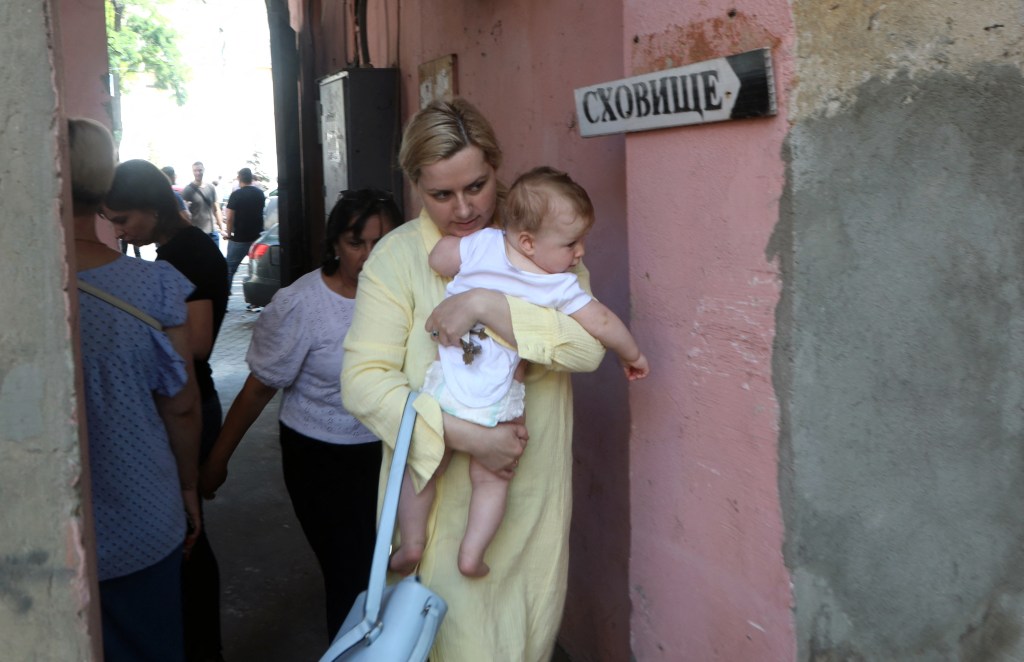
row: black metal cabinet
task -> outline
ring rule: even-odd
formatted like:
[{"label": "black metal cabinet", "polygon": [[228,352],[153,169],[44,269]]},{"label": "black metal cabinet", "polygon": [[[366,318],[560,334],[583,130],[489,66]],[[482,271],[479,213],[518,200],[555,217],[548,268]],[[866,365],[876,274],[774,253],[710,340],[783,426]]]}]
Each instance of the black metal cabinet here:
[{"label": "black metal cabinet", "polygon": [[321,132],[323,159],[325,214],[329,212],[341,191],[369,187],[391,191],[402,208],[403,179],[397,160],[401,138],[399,70],[394,68],[353,68],[325,77],[319,81]]}]

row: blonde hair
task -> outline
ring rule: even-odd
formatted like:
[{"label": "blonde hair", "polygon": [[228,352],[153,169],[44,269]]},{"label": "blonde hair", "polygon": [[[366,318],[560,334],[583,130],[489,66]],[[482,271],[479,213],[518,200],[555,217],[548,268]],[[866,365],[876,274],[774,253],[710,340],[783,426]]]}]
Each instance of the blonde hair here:
[{"label": "blonde hair", "polygon": [[113,181],[116,163],[116,148],[111,134],[107,128],[95,120],[84,118],[73,118],[68,120],[69,155],[73,204],[79,205],[100,206]]},{"label": "blonde hair", "polygon": [[533,169],[518,177],[508,191],[505,202],[505,208],[502,215],[506,230],[536,233],[540,230],[544,219],[549,214],[552,196],[564,198],[578,217],[584,219],[588,230],[594,223],[594,208],[586,191],[565,173],[546,166],[542,166]]},{"label": "blonde hair", "polygon": [[418,183],[423,167],[451,157],[468,146],[476,146],[483,152],[485,160],[496,171],[502,163],[502,152],[491,125],[479,110],[465,99],[457,98],[450,101],[434,101],[416,113],[406,126],[399,154],[399,162],[406,175],[413,184]]}]

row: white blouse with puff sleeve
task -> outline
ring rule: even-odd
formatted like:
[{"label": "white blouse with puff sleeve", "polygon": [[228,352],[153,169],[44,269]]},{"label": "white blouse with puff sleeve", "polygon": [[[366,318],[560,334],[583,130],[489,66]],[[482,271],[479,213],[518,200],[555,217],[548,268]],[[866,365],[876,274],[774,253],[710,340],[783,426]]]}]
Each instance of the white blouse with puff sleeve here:
[{"label": "white blouse with puff sleeve", "polygon": [[255,326],[246,359],[252,373],[261,383],[284,391],[279,416],[282,423],[308,437],[334,444],[355,444],[376,441],[377,437],[345,409],[341,401],[339,378],[344,355],[343,341],[353,319],[355,300],[346,298],[329,289],[318,269],[303,276],[286,288],[279,290],[262,312]]}]

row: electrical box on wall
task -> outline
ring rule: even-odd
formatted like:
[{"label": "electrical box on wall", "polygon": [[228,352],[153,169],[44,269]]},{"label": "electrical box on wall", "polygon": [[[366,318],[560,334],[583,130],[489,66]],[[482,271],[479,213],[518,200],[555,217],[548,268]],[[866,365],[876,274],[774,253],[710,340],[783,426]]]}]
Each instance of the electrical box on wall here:
[{"label": "electrical box on wall", "polygon": [[399,97],[400,83],[399,70],[395,68],[357,68],[348,69],[319,80],[320,98],[321,137],[323,156],[325,210],[328,214],[342,191],[369,187],[391,191],[402,208],[403,181],[397,158],[401,137],[400,101]]}]

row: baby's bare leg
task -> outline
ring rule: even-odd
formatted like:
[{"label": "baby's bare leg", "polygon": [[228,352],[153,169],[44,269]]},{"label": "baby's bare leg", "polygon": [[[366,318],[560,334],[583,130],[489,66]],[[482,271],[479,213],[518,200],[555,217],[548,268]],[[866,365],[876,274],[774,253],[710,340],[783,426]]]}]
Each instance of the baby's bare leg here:
[{"label": "baby's bare leg", "polygon": [[451,453],[447,452],[435,474],[426,484],[419,494],[416,494],[410,471],[408,467],[404,472],[397,517],[400,534],[400,546],[393,552],[389,564],[390,570],[405,575],[410,574],[421,561],[427,538],[427,526],[429,515],[435,496],[437,479],[443,472],[450,460]]},{"label": "baby's bare leg", "polygon": [[501,523],[505,512],[509,481],[502,479],[471,457],[469,470],[472,486],[472,490],[466,531],[459,552],[458,566],[462,574],[469,577],[483,577],[490,571],[483,558]]},{"label": "baby's bare leg", "polygon": [[405,575],[410,574],[420,562],[426,542],[426,530],[429,513],[435,494],[435,478],[431,479],[417,495],[415,491],[410,470],[406,469],[403,479],[397,517],[400,534],[400,546],[393,551],[389,564],[390,570]]},{"label": "baby's bare leg", "polygon": [[[505,513],[509,481],[501,478],[484,467],[471,457],[469,466],[472,489],[467,527],[459,552],[459,570],[467,577],[482,577],[489,573],[489,566],[482,560],[502,521]],[[515,382],[523,383],[528,362],[519,360],[514,375]],[[515,420],[521,424],[525,419],[525,412]]]}]

